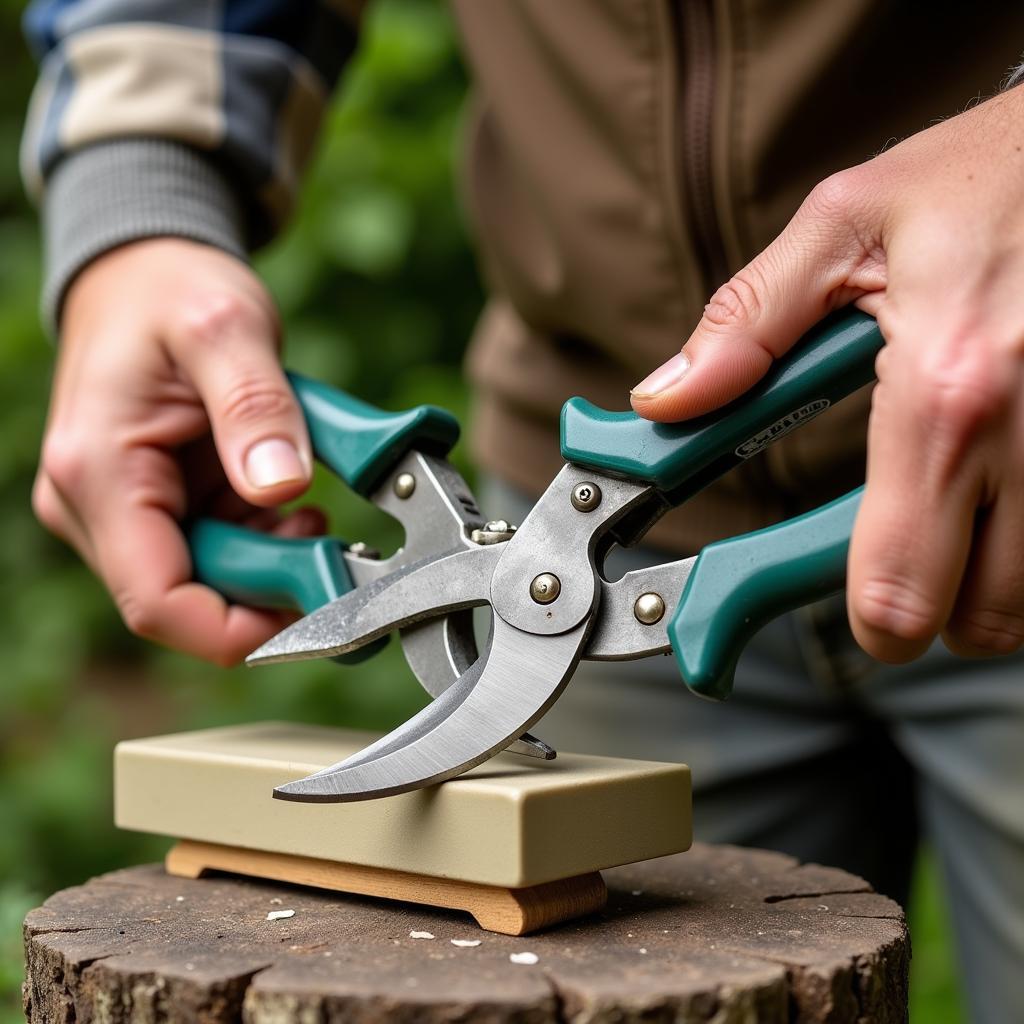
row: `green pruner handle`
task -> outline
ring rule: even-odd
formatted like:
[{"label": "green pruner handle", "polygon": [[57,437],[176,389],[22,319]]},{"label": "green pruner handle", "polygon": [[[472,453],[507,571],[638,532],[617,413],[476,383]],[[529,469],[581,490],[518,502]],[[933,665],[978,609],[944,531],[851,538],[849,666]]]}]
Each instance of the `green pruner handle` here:
[{"label": "green pruner handle", "polygon": [[[723,473],[753,457],[778,438],[799,427],[874,378],[875,358],[885,342],[874,319],[861,312],[844,310],[826,319],[805,335],[755,386],[721,410],[680,423],[654,423],[629,412],[607,412],[575,398],[565,404],[562,415],[562,454],[571,463],[654,486],[666,504],[679,505]],[[761,625],[782,612],[810,602],[842,587],[851,528],[861,492],[856,492],[805,515],[758,532],[712,544],[700,553],[667,631],[685,681],[697,693],[721,700],[730,693],[737,658],[744,643]]]},{"label": "green pruner handle", "polygon": [[327,384],[290,372],[287,377],[304,414],[315,457],[335,473],[354,491],[367,498],[408,452],[413,449],[440,456],[446,456],[459,438],[459,422],[447,411],[431,405],[423,405],[399,412],[384,411]]},{"label": "green pruner handle", "polygon": [[[353,589],[353,584],[344,559],[345,542],[331,537],[283,538],[212,519],[199,519],[191,524],[188,533],[195,579],[211,587],[233,602],[260,608],[282,608],[308,614]],[[333,659],[345,664],[355,664],[365,660],[383,648],[388,641],[385,637],[358,650]]]},{"label": "green pruner handle", "polygon": [[612,475],[653,484],[672,505],[680,504],[720,475],[760,453],[771,442],[802,425],[874,378],[874,361],[884,342],[875,320],[864,313],[847,311],[831,316],[805,335],[757,384],[727,406],[706,415],[679,423],[655,423],[630,412],[607,412],[579,398],[570,399],[562,410],[562,454],[567,461]]},{"label": "green pruner handle", "polygon": [[[290,608],[307,614],[354,588],[344,559],[345,543],[329,537],[285,539],[222,522],[202,518],[192,524],[188,531],[195,578],[235,602],[256,607]],[[396,413],[383,411],[324,383],[292,373],[287,376],[305,417],[315,456],[358,494],[368,498],[411,450],[445,456],[459,437],[458,423],[449,412],[427,405]],[[357,663],[382,649],[386,637],[338,660]]]},{"label": "green pruner handle", "polygon": [[700,552],[667,630],[683,679],[692,692],[721,701],[730,695],[739,654],[750,637],[772,618],[840,590],[845,585],[847,556],[852,527],[863,492],[862,486],[835,501],[777,525],[709,545]]},{"label": "green pruner handle", "polygon": [[192,524],[188,534],[195,578],[236,603],[265,608],[286,608],[308,614],[354,588],[343,556],[344,543],[331,537],[283,538],[212,519],[199,519]]}]

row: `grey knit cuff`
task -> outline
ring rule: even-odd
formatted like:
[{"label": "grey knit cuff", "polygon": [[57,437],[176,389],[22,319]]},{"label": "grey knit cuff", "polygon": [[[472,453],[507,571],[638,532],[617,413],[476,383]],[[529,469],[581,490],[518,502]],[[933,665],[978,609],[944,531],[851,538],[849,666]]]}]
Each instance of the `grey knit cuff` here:
[{"label": "grey knit cuff", "polygon": [[91,260],[119,245],[148,237],[177,236],[209,244],[246,259],[245,234],[240,201],[221,172],[198,151],[183,144],[160,139],[128,138],[95,144],[69,154],[57,166],[48,179],[43,209],[46,260],[42,307],[45,325],[56,335],[64,296],[73,279]]}]

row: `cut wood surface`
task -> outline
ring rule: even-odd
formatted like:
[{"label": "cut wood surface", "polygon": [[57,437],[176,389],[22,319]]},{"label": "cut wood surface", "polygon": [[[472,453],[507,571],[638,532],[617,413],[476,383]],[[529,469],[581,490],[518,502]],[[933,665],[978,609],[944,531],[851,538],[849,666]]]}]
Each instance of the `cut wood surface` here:
[{"label": "cut wood surface", "polygon": [[482,933],[461,914],[225,876],[193,880],[168,876],[157,864],[121,870],[56,894],[26,918],[26,1011],[32,1024],[247,1022],[254,1024],[437,1022],[618,1024],[632,1022],[892,1024],[906,1020],[909,943],[901,908],[847,873],[764,852],[696,844],[691,852],[606,871],[610,902],[597,914],[523,939]]},{"label": "cut wood surface", "polygon": [[325,767],[365,746],[374,734],[300,724],[265,722],[127,741],[117,745],[115,757],[115,821],[120,827],[183,839],[463,880],[480,884],[522,888],[687,849],[691,836],[690,773],[685,765],[565,753],[550,762],[503,753],[446,784],[376,800],[332,804],[272,800],[273,787]]}]

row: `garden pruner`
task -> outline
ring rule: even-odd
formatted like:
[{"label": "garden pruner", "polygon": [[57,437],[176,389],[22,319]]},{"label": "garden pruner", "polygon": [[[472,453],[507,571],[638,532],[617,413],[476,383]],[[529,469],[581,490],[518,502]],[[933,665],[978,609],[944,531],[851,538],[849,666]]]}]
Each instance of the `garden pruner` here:
[{"label": "garden pruner", "polygon": [[[405,792],[452,778],[507,748],[548,758],[555,752],[527,732],[559,698],[580,660],[627,660],[674,652],[684,682],[695,693],[718,700],[729,696],[736,662],[745,641],[770,618],[843,587],[850,533],[863,488],[787,522],[708,545],[696,555],[607,579],[602,568],[612,545],[634,546],[665,511],[684,502],[719,476],[874,378],[874,360],[884,341],[872,317],[847,310],[816,327],[750,391],[720,411],[678,424],[653,423],[628,412],[607,412],[575,397],[561,411],[561,450],[566,463],[518,528],[502,521],[484,522],[466,483],[445,458],[458,436],[457,422],[446,412],[429,406],[388,414],[319,383],[291,376],[319,460],[405,526],[406,545],[385,561],[363,548],[328,538],[283,541],[207,520],[194,526],[192,540],[197,577],[237,600],[256,605],[290,604],[308,613],[248,656],[249,665],[313,658],[366,656],[387,634],[398,630],[409,665],[434,700],[418,714],[354,756],[273,791],[278,798],[303,801],[355,801]],[[470,613],[477,605],[490,608],[489,637],[478,653]]]}]

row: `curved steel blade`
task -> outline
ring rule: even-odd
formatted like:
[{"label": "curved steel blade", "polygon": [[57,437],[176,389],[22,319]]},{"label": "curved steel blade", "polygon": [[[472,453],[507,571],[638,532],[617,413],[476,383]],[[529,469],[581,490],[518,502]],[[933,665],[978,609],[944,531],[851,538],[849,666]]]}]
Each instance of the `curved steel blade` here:
[{"label": "curved steel blade", "polygon": [[[427,556],[468,545],[469,532],[484,522],[471,491],[459,473],[447,460],[414,450],[404,457],[371,497],[372,503],[401,523],[406,538],[401,549],[385,562],[345,554],[351,575],[356,585],[362,585]],[[444,618],[401,630],[400,639],[408,665],[426,691],[434,697],[451,685],[478,657],[471,613],[457,612]],[[556,757],[554,749],[535,737],[524,735],[507,749],[524,755],[548,759]],[[397,489],[395,485],[400,476],[411,476],[416,485],[411,493]]]},{"label": "curved steel blade", "polygon": [[428,557],[351,591],[301,619],[274,636],[245,659],[249,665],[309,659],[348,653],[394,630],[456,611],[488,603],[491,577],[501,553],[499,548],[486,546],[458,550],[438,557]]},{"label": "curved steel blade", "polygon": [[396,794],[441,782],[484,762],[535,723],[558,698],[578,662],[590,623],[589,617],[567,633],[542,637],[522,632],[495,615],[490,649],[460,679],[409,721],[353,757],[274,790],[276,798],[313,802],[357,801]]},{"label": "curved steel blade", "polygon": [[[435,698],[457,681],[479,658],[471,611],[461,611],[436,619],[429,620],[401,630],[400,639],[407,662],[425,690]],[[557,756],[555,749],[535,736],[526,733],[506,748],[509,752],[551,761]]]}]

